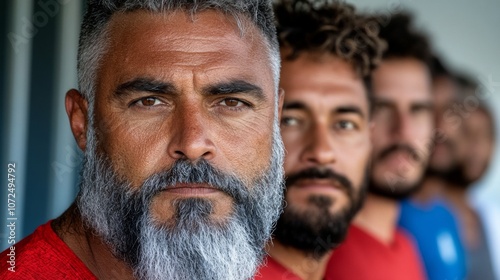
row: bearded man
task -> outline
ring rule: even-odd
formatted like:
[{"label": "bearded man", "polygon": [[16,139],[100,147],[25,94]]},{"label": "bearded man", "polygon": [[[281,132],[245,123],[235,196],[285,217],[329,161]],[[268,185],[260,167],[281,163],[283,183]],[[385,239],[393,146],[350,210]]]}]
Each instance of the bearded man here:
[{"label": "bearded man", "polygon": [[82,24],[78,60],[79,90],[68,90],[65,103],[72,132],[79,147],[85,153],[79,193],[73,205],[60,217],[41,226],[31,235],[16,245],[17,272],[7,272],[5,251],[2,255],[0,278],[49,279],[247,279],[252,277],[264,254],[264,246],[279,215],[282,202],[282,167],[283,149],[279,132],[278,118],[282,97],[278,90],[280,56],[270,1],[221,1],[127,0],[123,1],[94,0],[90,2]]},{"label": "bearded man", "polygon": [[423,266],[412,238],[397,226],[400,207],[398,202],[418,190],[428,162],[434,127],[433,121],[430,59],[431,55],[430,43],[424,33],[415,28],[412,17],[406,13],[393,13],[389,19],[384,15],[374,17],[380,26],[380,36],[387,42],[388,47],[379,66],[373,73],[371,86],[374,98],[373,121],[374,125],[371,136],[373,147],[371,169],[369,174],[368,193],[363,207],[354,219],[345,241],[332,255],[327,268],[326,279],[345,280],[349,279],[364,280],[378,279],[391,280],[420,280],[425,279]]},{"label": "bearded man", "polygon": [[379,37],[376,23],[357,13],[354,6],[338,1],[283,0],[275,5],[282,60],[280,87],[286,92],[281,123],[281,132],[287,153],[285,158],[286,188],[285,198],[286,206],[278,221],[272,240],[268,247],[269,255],[266,265],[259,270],[256,279],[286,279],[293,280],[306,279],[310,280],[323,279],[329,257],[336,246],[343,241],[351,221],[363,203],[366,186],[366,177],[371,151],[370,132],[371,126],[370,109],[372,96],[370,85],[372,71],[381,60],[385,44]]}]

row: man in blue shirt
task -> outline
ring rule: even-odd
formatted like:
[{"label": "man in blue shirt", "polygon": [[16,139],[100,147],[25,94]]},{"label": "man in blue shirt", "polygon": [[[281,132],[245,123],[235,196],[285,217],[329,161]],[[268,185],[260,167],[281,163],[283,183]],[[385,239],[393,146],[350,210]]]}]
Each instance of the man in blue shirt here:
[{"label": "man in blue shirt", "polygon": [[436,124],[433,144],[434,148],[429,165],[428,171],[420,190],[413,198],[402,203],[399,224],[413,235],[419,248],[429,280],[462,279],[466,278],[466,260],[464,247],[462,243],[454,213],[444,199],[444,193],[449,184],[461,184],[461,172],[457,172],[457,165],[460,161],[460,154],[456,140],[459,134],[459,129],[452,120],[459,120],[458,114],[453,110],[451,105],[458,100],[458,90],[456,82],[453,76],[442,64],[439,59],[434,58],[433,88]]}]

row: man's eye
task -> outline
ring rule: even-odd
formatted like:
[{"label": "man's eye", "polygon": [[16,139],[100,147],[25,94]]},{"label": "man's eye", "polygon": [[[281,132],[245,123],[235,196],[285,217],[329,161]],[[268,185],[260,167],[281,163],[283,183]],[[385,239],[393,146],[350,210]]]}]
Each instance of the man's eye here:
[{"label": "man's eye", "polygon": [[223,100],[218,104],[220,105],[228,107],[242,107],[246,105],[245,103],[237,99],[231,98],[227,98]]},{"label": "man's eye", "polygon": [[284,126],[288,126],[288,127],[292,126],[296,126],[299,125],[299,120],[297,118],[291,117],[282,117],[281,124]]},{"label": "man's eye", "polygon": [[143,107],[149,107],[161,105],[163,103],[158,98],[154,97],[144,97],[146,98],[142,98],[134,102],[133,105],[135,105]]},{"label": "man's eye", "polygon": [[357,129],[357,125],[354,122],[350,121],[340,121],[336,124],[336,128],[338,128],[344,130],[353,130]]}]

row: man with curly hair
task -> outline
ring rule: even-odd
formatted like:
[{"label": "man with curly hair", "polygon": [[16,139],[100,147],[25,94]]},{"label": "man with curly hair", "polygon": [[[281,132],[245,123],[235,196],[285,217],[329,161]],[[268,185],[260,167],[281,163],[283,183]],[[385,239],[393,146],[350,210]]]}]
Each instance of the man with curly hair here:
[{"label": "man with curly hair", "polygon": [[281,122],[281,132],[287,153],[285,160],[286,188],[285,196],[286,204],[268,247],[269,256],[266,263],[256,275],[256,279],[322,279],[330,253],[344,238],[350,222],[362,204],[366,185],[366,172],[371,151],[370,134],[370,91],[368,87],[372,70],[381,58],[385,44],[379,39],[377,26],[357,14],[353,6],[337,1],[326,1],[286,0],[278,3],[275,8],[282,59],[280,87],[286,91]]},{"label": "man with curly hair", "polygon": [[388,47],[381,64],[373,73],[372,87],[374,95],[374,106],[373,117],[374,127],[372,135],[373,150],[367,197],[364,206],[355,218],[344,243],[332,254],[326,274],[326,279],[339,280],[370,280],[374,279],[395,280],[418,280],[425,279],[422,263],[415,245],[409,235],[397,227],[400,200],[407,197],[418,189],[424,174],[429,158],[434,126],[431,84],[431,52],[427,38],[413,28],[411,16],[399,12],[388,19],[384,17],[374,18],[381,26],[381,37],[386,40]]}]

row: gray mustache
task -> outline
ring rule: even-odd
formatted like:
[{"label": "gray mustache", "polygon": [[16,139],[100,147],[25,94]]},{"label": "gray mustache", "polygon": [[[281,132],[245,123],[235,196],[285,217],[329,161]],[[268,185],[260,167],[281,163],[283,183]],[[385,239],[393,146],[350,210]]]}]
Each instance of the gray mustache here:
[{"label": "gray mustache", "polygon": [[187,160],[177,160],[170,169],[151,175],[144,181],[143,185],[139,191],[147,199],[161,192],[180,184],[206,184],[213,188],[225,193],[231,197],[237,202],[245,201],[249,195],[249,191],[245,184],[241,180],[234,176],[226,173],[212,166],[208,161],[201,159],[194,164]]}]

